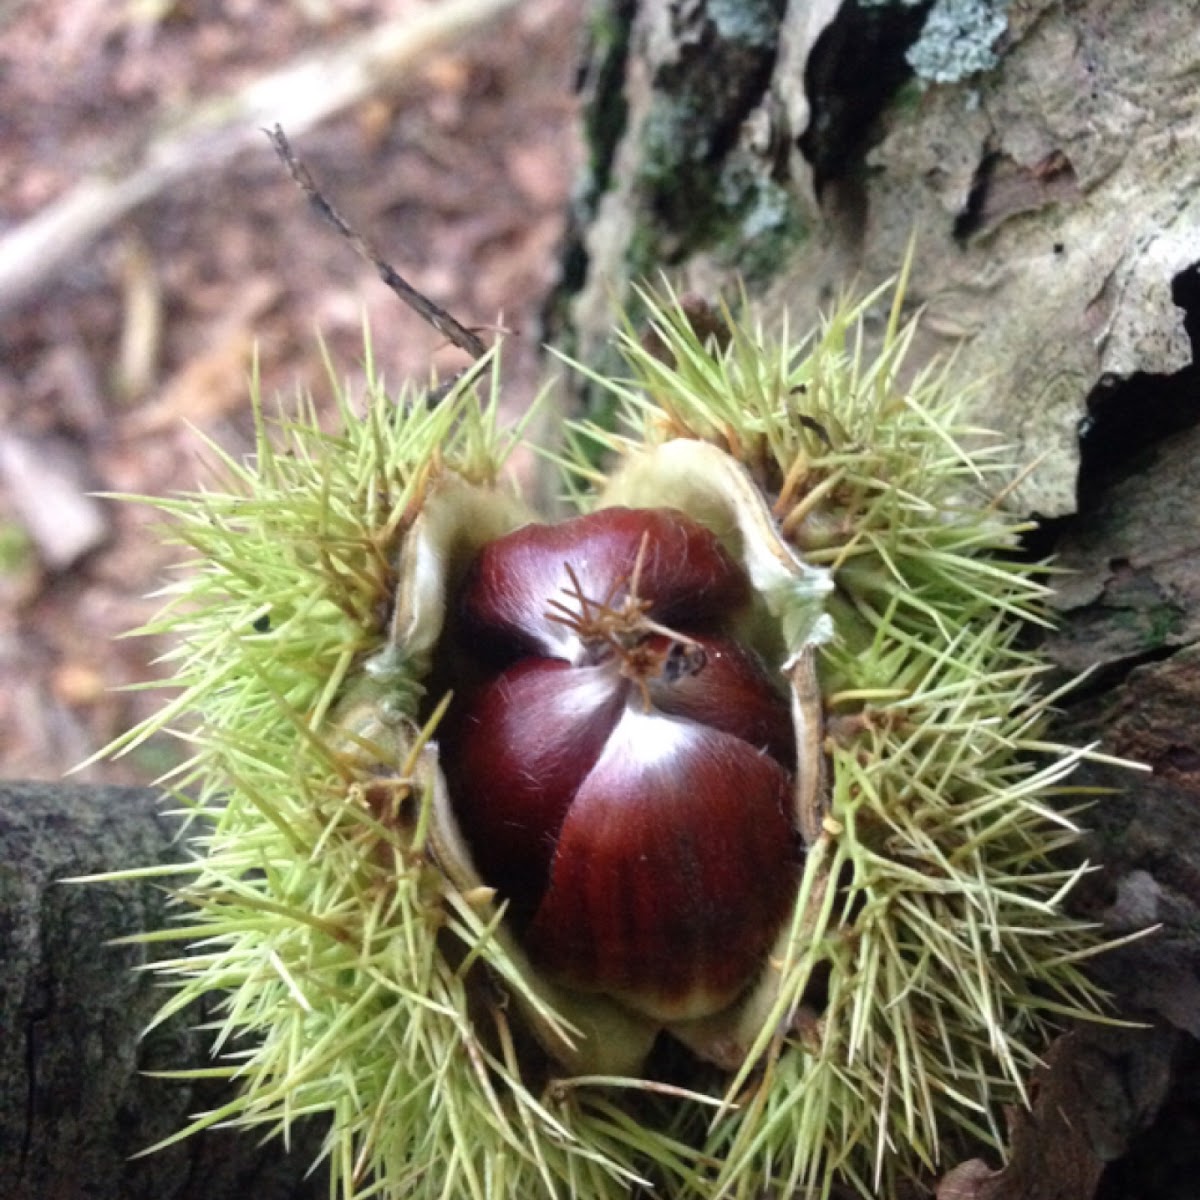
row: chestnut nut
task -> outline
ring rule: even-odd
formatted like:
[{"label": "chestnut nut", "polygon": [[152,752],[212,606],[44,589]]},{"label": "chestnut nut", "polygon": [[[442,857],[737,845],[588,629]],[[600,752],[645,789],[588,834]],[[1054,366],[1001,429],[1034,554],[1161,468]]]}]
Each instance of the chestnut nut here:
[{"label": "chestnut nut", "polygon": [[456,816],[481,876],[505,899],[515,934],[536,967],[563,987],[606,995],[656,1022],[684,1021],[716,1014],[738,1000],[754,979],[794,901],[800,852],[791,809],[795,747],[788,705],[755,654],[733,637],[734,620],[750,601],[750,580],[713,533],[678,510],[613,507],[555,525],[529,524],[485,546],[466,575],[459,614],[462,643],[485,668],[482,679],[461,691],[440,734],[441,755]]}]

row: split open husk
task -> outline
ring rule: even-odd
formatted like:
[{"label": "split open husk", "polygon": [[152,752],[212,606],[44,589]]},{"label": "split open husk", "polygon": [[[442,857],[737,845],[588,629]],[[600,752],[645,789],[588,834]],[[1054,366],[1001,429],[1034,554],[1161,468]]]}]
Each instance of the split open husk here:
[{"label": "split open husk", "polygon": [[[1045,623],[1046,573],[1019,555],[1021,524],[998,503],[1011,467],[993,438],[959,425],[960,398],[936,371],[900,382],[911,331],[892,308],[880,352],[864,351],[863,323],[881,298],[841,306],[805,341],[726,313],[723,336],[703,335],[674,296],[645,294],[654,345],[627,329],[621,340],[632,378],[596,380],[617,396],[622,428],[577,427],[558,461],[579,506],[677,507],[709,528],[749,574],[756,596],[741,633],[787,688],[796,730],[795,820],[808,850],[792,913],[751,992],[717,1017],[660,1027],[603,998],[575,995],[537,976],[461,835],[438,757],[446,664],[471,649],[453,643],[445,618],[477,549],[534,517],[501,476],[514,437],[499,430],[486,362],[437,403],[370,383],[360,411],[340,389],[341,429],[324,434],[311,412],[262,426],[253,462],[224,461],[227,489],[158,502],[196,558],[152,632],[171,634],[178,695],[118,750],[168,728],[182,732],[192,755],[171,782],[188,815],[193,860],[176,885],[180,921],[138,940],[187,947],[151,967],[175,988],[159,1019],[215,998],[217,1067],[237,1090],[190,1129],[228,1122],[283,1135],[300,1115],[323,1119],[334,1190],[339,1196],[616,1197],[650,1186],[664,1196],[827,1195],[839,1183],[887,1197],[902,1178],[936,1170],[944,1139],[962,1134],[1001,1144],[1000,1106],[1023,1101],[1024,1080],[1059,1021],[1103,1009],[1079,964],[1099,942],[1063,905],[1084,866],[1061,856],[1077,837],[1068,776],[1089,749],[1055,746],[1043,733],[1052,699],[1037,690],[1041,664],[1020,638],[1027,623]],[[660,1033],[690,1049],[663,1055]]]}]

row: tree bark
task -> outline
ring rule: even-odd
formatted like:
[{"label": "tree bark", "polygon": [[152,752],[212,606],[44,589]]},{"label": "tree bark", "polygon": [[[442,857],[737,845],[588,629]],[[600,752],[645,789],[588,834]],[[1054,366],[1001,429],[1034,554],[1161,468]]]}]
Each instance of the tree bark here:
[{"label": "tree bark", "polygon": [[202,1014],[186,1013],[141,1037],[163,996],[140,966],[147,960],[145,947],[111,944],[113,939],[164,926],[170,918],[162,889],[147,882],[79,885],[62,882],[71,877],[177,860],[177,820],[162,811],[161,798],[151,791],[3,782],[0,786],[0,940],[5,964],[0,976],[0,1194],[7,1200],[315,1200],[329,1192],[323,1172],[304,1178],[316,1155],[320,1130],[312,1129],[288,1155],[277,1141],[261,1146],[255,1137],[231,1131],[209,1131],[143,1158],[130,1157],[185,1125],[190,1114],[219,1105],[224,1087],[149,1078],[142,1072],[202,1066],[207,1053],[205,1037],[193,1028]]},{"label": "tree bark", "polygon": [[1200,28],[1189,5],[1146,5],[1137,0],[938,0],[904,4],[896,0],[693,0],[608,0],[606,17],[598,20],[588,82],[589,178],[579,201],[577,240],[569,261],[567,327],[576,352],[590,358],[607,339],[613,291],[662,269],[700,293],[729,292],[735,276],[743,277],[768,313],[786,311],[800,330],[848,284],[865,290],[896,274],[915,238],[909,305],[923,311],[918,357],[953,352],[962,377],[988,380],[976,403],[990,425],[1010,435],[1020,452],[1018,501],[1049,518],[1074,512],[1081,448],[1079,427],[1121,382],[1146,375],[1172,376],[1191,363],[1189,313],[1200,315],[1200,107],[1192,81],[1200,67]]},{"label": "tree bark", "polygon": [[862,291],[896,274],[914,246],[908,306],[921,314],[915,364],[952,351],[960,378],[987,380],[973,400],[978,421],[1007,434],[1017,449],[1011,505],[1046,519],[1031,546],[1071,568],[1058,587],[1062,626],[1044,646],[1064,675],[1093,672],[1068,701],[1060,732],[1152,766],[1150,777],[1092,768],[1088,780],[1114,789],[1091,809],[1089,856],[1104,866],[1078,894],[1081,908],[1117,935],[1161,923],[1160,933],[1100,959],[1095,968],[1142,1031],[1081,1031],[1055,1047],[1031,1117],[1015,1117],[1013,1166],[999,1174],[977,1161],[942,1182],[945,1199],[1163,1200],[1195,1194],[1200,1017],[1200,694],[1200,375],[1192,359],[1200,325],[1200,28],[1189,6],[1145,5],[1138,0],[941,0],[912,4],[859,0],[694,0],[609,0],[595,25],[584,92],[591,172],[582,193],[559,313],[559,337],[577,356],[603,366],[613,292],[664,269],[678,286],[712,297],[742,279],[768,319],[783,314],[801,331],[847,286]]}]

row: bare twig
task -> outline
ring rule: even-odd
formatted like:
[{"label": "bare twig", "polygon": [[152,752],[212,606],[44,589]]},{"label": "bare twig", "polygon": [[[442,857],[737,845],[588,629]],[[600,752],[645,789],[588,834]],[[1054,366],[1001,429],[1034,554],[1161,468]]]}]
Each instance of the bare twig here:
[{"label": "bare twig", "polygon": [[443,336],[477,360],[488,352],[485,343],[450,314],[409,284],[342,215],[320,190],[303,163],[298,159],[281,127],[277,124],[271,129],[265,131],[296,184],[302,190],[317,213],[336,228],[360,256],[374,267],[382,281],[404,302]]}]

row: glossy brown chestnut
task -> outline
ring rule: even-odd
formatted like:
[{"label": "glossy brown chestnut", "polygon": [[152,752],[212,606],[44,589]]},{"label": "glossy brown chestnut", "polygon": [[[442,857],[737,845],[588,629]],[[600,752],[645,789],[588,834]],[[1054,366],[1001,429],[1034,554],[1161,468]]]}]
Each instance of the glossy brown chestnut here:
[{"label": "glossy brown chestnut", "polygon": [[613,507],[554,525],[529,524],[486,546],[475,560],[464,593],[463,611],[468,638],[476,639],[479,652],[541,654],[574,661],[579,647],[564,624],[546,620],[549,602],[568,599],[576,583],[584,595],[601,603],[639,567],[638,593],[649,602],[648,616],[665,625],[679,625],[695,631],[726,623],[750,598],[749,580],[710,531],[676,510]]},{"label": "glossy brown chestnut", "polygon": [[660,1020],[688,1019],[715,1013],[735,1000],[758,967],[790,905],[794,874],[787,773],[773,760],[732,736],[692,723],[646,714],[627,707],[603,754],[575,796],[558,835],[550,883],[526,939],[532,958],[560,980],[582,990],[605,992]]},{"label": "glossy brown chestnut", "polygon": [[453,713],[442,740],[448,779],[457,815],[482,876],[510,902],[511,914],[520,929],[528,923],[546,888],[557,835],[573,797],[600,756],[625,703],[621,691],[613,687],[601,667],[575,668],[559,659],[523,658],[502,672]]},{"label": "glossy brown chestnut", "polygon": [[577,991],[603,993],[656,1020],[669,1022],[714,1014],[735,1001],[756,975],[794,897],[799,860],[790,797],[794,746],[788,706],[755,655],[730,637],[733,621],[750,597],[749,580],[711,532],[679,511],[612,508],[554,526],[529,525],[486,546],[469,572],[461,600],[464,640],[491,664],[484,679],[455,703],[439,740],[454,809],[481,876],[507,900],[515,931],[535,965],[556,981]]}]

